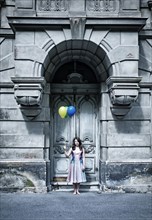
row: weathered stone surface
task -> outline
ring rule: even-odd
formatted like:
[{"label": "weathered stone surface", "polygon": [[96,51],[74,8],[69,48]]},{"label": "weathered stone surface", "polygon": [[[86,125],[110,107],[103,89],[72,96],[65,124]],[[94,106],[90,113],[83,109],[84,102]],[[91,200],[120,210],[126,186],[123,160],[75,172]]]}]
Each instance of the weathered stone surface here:
[{"label": "weathered stone surface", "polygon": [[[152,168],[151,163],[126,163],[122,162],[118,163],[104,163],[100,162],[101,172],[101,182],[105,187],[107,191],[109,189],[114,190],[128,192],[152,192],[152,186],[151,182],[152,174]],[[143,185],[143,190],[142,188]]]},{"label": "weathered stone surface", "polygon": [[[21,109],[19,108],[1,108],[0,111],[0,121],[4,121],[2,120],[8,121],[13,120],[17,121],[19,120],[24,121],[22,120],[26,121],[30,121],[30,119],[23,114]],[[32,119],[32,121],[50,121],[50,108],[42,108],[40,114]]]},{"label": "weathered stone surface", "polygon": [[15,161],[20,160],[18,161],[23,160],[31,160],[31,161],[43,159],[43,149],[39,149],[35,147],[34,149],[29,149],[29,147],[24,149],[18,148],[20,149],[8,148],[2,148],[1,146],[0,151],[0,157],[1,161],[4,160],[6,161],[11,160]]},{"label": "weathered stone surface", "polygon": [[0,104],[1,106],[0,107],[3,108],[10,108],[18,106],[17,105],[17,104],[14,98],[13,89],[12,91],[12,88],[10,92],[8,88],[7,90],[7,94],[6,92],[1,94],[0,97]]},{"label": "weathered stone surface", "polygon": [[[94,186],[93,180],[98,180],[99,173],[99,181],[107,191],[116,190],[123,192],[149,192],[152,188],[150,184],[151,172],[150,161],[152,136],[151,132],[152,110],[152,99],[151,92],[152,86],[151,77],[152,65],[151,12],[146,1],[131,0],[97,1],[92,0],[88,1],[84,0],[58,1],[50,0],[30,1],[8,0],[1,6],[0,51],[0,154],[2,168],[0,188],[5,190],[18,189],[25,191],[30,188],[42,189],[49,185],[55,169],[62,173],[69,168],[60,155],[52,156],[52,144],[60,138],[61,142],[70,143],[74,134],[80,134],[85,141],[89,140],[91,144],[97,148],[95,155],[87,153],[86,163],[90,188]],[[140,78],[138,99],[133,103],[125,117],[115,117],[112,107],[106,82],[108,77],[119,77],[124,79],[123,85],[115,100],[115,104],[128,104],[130,100],[135,100],[138,95],[129,91],[129,84],[125,91],[124,87],[131,77]],[[34,101],[36,97],[32,89],[25,90],[18,94],[18,99],[24,102],[17,102],[22,105],[22,109],[15,101],[13,88],[10,82],[12,76],[19,77],[28,77],[33,84],[37,77],[44,77],[47,83],[44,89],[44,94],[40,108],[36,110],[35,104],[40,104]],[[92,82],[89,81],[90,76],[86,69],[81,70],[80,65],[85,65],[91,70],[95,80],[101,91],[98,92],[98,100],[93,100],[94,89],[84,89],[82,84],[77,85],[78,89],[68,81],[67,89],[67,75],[76,72],[85,76],[87,86],[92,87]],[[77,104],[76,116],[54,123],[56,115],[54,102],[58,106],[67,95],[67,104]],[[91,105],[88,109],[79,98],[78,90],[82,95],[96,106],[90,114]],[[63,81],[59,86],[58,95],[59,101],[54,100],[54,93],[57,94],[54,84],[57,77],[62,78],[63,73]],[[24,107],[28,103],[33,105],[32,109]],[[28,114],[26,118],[22,113],[23,109]],[[91,135],[87,135],[89,126],[91,130]],[[117,113],[123,113],[119,107]],[[51,167],[53,161],[55,162],[55,166]],[[91,121],[92,115],[95,120]],[[125,96],[129,94],[129,99]],[[70,129],[66,130],[68,125]]]},{"label": "weathered stone surface", "polygon": [[0,191],[8,191],[6,192],[14,191],[30,189],[31,189],[32,187],[33,191],[37,192],[46,190],[46,166],[45,162],[30,162],[32,163],[23,162],[19,161],[21,162],[9,162],[9,164],[6,162],[0,162],[1,169],[0,174]]},{"label": "weathered stone surface", "polygon": [[136,147],[149,146],[150,148],[151,142],[151,135],[149,134],[144,134],[146,135],[142,134],[108,134],[107,137],[107,144],[109,147],[112,146],[122,147],[127,146],[133,147],[138,146]]},{"label": "weathered stone surface", "polygon": [[150,134],[151,126],[150,122],[148,121],[141,121],[143,122],[137,121],[128,121],[122,120],[124,121],[110,121],[108,122],[107,133],[112,134],[117,134],[118,131],[120,135],[123,134],[130,134],[134,136],[135,134],[135,136],[141,133],[142,134]]},{"label": "weathered stone surface", "polygon": [[33,122],[29,122],[19,121],[16,123],[16,121],[9,122],[8,120],[8,122],[4,121],[5,122],[1,122],[1,134],[14,135],[26,135],[28,136],[29,134],[34,135],[39,135],[43,134],[44,123],[42,122],[36,122],[38,123]]},{"label": "weathered stone surface", "polygon": [[135,148],[131,147],[131,148],[122,147],[120,148],[109,148],[108,151],[108,161],[123,161],[128,160],[128,158],[131,160],[142,159],[140,160],[145,159],[149,159],[150,157],[151,148],[149,147],[145,147]]}]

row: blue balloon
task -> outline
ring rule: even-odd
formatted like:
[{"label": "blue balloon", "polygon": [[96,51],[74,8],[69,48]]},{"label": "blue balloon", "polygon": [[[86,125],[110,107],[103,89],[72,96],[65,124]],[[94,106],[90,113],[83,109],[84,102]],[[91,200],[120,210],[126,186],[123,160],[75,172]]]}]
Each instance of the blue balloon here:
[{"label": "blue balloon", "polygon": [[69,106],[67,110],[67,113],[70,117],[74,115],[76,111],[76,108],[73,106]]}]

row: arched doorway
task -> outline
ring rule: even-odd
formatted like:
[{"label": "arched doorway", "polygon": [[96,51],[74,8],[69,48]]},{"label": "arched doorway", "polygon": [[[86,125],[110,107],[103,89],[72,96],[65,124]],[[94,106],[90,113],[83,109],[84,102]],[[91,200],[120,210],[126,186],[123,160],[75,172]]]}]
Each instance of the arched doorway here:
[{"label": "arched doorway", "polygon": [[[105,82],[107,75],[103,62],[106,54],[101,48],[94,43],[86,41],[75,40],[75,41],[62,42],[57,48],[54,48],[49,52],[50,62],[47,67],[47,71],[45,73],[45,78],[50,84],[51,91],[50,94],[50,109],[51,113],[50,134],[50,160],[51,166],[50,170],[51,184],[55,186],[56,182],[58,186],[66,183],[66,179],[69,165],[69,159],[65,157],[63,149],[65,144],[69,149],[73,139],[76,135],[80,137],[85,148],[86,154],[86,167],[87,181],[92,185],[99,182],[99,172],[100,146],[100,119],[99,121],[100,95],[101,83]],[[76,113],[73,117],[69,117],[62,119],[58,113],[59,106],[69,106],[73,104],[76,108]]]}]

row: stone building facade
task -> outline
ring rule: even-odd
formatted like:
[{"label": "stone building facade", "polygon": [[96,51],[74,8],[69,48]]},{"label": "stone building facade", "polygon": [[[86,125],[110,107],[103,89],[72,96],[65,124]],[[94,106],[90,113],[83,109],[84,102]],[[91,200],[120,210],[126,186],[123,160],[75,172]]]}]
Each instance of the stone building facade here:
[{"label": "stone building facade", "polygon": [[[55,189],[64,190],[70,189],[72,185],[67,185],[66,180],[68,169],[69,159],[64,156],[63,146],[65,145],[69,148],[74,136],[79,136],[85,148],[86,154],[86,166],[87,182],[81,187],[85,189],[107,191],[115,190],[127,192],[151,192],[151,179],[152,169],[151,165],[152,147],[152,1],[142,0],[18,0],[0,0],[0,164],[1,168],[0,179],[0,190],[30,190],[43,191]],[[60,106],[76,106],[76,114],[71,117],[61,118],[58,112]]]}]

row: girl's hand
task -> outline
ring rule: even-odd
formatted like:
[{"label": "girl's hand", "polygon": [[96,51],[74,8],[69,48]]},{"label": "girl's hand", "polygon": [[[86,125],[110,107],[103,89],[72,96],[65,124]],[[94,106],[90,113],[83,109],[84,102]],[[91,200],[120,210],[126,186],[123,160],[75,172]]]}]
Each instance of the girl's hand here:
[{"label": "girl's hand", "polygon": [[64,145],[63,149],[66,150],[66,145]]},{"label": "girl's hand", "polygon": [[85,169],[85,166],[82,166],[82,170],[84,173]]}]

